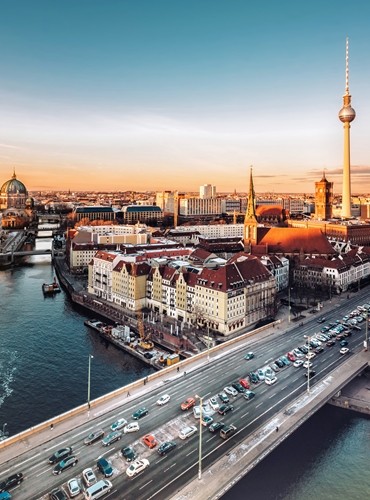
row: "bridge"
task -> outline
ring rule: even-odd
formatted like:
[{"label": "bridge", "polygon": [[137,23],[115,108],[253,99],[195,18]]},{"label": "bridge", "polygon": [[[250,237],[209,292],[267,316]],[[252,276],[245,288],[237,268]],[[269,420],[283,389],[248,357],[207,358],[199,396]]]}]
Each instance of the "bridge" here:
[{"label": "bridge", "polygon": [[[215,433],[211,433],[194,418],[192,411],[181,411],[180,403],[189,397],[201,396],[203,404],[233,382],[298,346],[304,344],[304,336],[311,335],[318,329],[317,320],[313,318],[302,327],[296,327],[287,332],[277,326],[268,328],[256,339],[252,332],[183,361],[179,365],[167,368],[82,406],[0,442],[0,464],[2,475],[21,470],[27,477],[17,490],[17,499],[45,498],[49,490],[71,477],[65,472],[62,479],[56,479],[46,459],[50,454],[64,446],[72,446],[80,461],[72,474],[77,477],[85,467],[94,466],[98,456],[103,455],[113,463],[113,498],[171,498],[179,500],[189,498],[205,499],[219,497],[350,381],[369,366],[369,352],[363,351],[363,331],[354,330],[348,340],[351,353],[340,356],[338,346],[328,347],[314,359],[316,374],[311,380],[309,388],[303,367],[284,366],[277,374],[278,382],[271,387],[262,382],[254,386],[255,397],[248,402],[241,394],[231,400],[235,409],[222,417],[211,411],[213,419],[236,425],[236,433],[225,442]],[[83,440],[93,429],[103,428],[108,434],[110,424],[119,418],[130,420],[133,412],[144,405],[151,415],[139,420],[140,430],[138,434],[124,434],[121,441],[105,449],[99,442],[91,446],[84,446]],[[132,445],[140,458],[147,458],[152,466],[133,480],[128,480],[124,472],[127,466],[120,452],[120,447]],[[141,439],[145,433],[152,433],[159,443],[173,439],[178,445],[168,456],[160,457],[156,451],[146,448]],[[335,321],[354,308],[352,301],[345,301],[327,315],[327,321]],[[179,430],[188,425],[196,425],[196,435],[186,440],[178,440]],[[170,402],[161,408],[155,403],[165,392],[171,396]],[[256,354],[252,360],[244,360],[244,354],[251,349]]]}]

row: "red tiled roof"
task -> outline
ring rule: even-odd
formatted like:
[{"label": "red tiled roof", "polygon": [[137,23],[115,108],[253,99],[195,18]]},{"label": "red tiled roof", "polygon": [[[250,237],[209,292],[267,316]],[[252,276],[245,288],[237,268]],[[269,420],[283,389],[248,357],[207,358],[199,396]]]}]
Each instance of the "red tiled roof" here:
[{"label": "red tiled roof", "polygon": [[258,245],[264,245],[268,253],[280,253],[287,254],[298,253],[302,251],[306,254],[333,255],[336,253],[325,235],[317,228],[279,228],[258,228]]}]

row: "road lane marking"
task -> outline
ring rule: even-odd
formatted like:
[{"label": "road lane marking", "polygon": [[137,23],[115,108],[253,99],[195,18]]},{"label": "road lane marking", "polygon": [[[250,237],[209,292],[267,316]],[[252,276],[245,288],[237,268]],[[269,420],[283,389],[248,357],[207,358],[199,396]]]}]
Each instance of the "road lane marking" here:
[{"label": "road lane marking", "polygon": [[144,488],[150,484],[150,483],[154,481],[152,480],[151,480],[145,484],[141,487],[138,489],[140,490]]},{"label": "road lane marking", "polygon": [[248,412],[244,413],[244,414],[240,416],[240,420],[241,419],[248,415],[250,413]]},{"label": "road lane marking", "polygon": [[191,451],[185,456],[188,456],[192,454],[193,453],[198,451],[199,450],[195,449]]},{"label": "road lane marking", "polygon": [[163,472],[166,472],[176,465],[176,463],[173,463],[171,466],[166,469],[165,468]]},{"label": "road lane marking", "polygon": [[256,404],[256,408],[257,408],[263,404],[263,402],[259,403],[257,406]]}]

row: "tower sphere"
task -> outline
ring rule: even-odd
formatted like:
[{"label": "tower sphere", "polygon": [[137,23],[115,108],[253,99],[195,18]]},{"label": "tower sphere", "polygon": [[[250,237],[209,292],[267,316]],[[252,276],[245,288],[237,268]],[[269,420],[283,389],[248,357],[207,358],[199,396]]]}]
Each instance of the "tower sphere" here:
[{"label": "tower sphere", "polygon": [[339,116],[340,121],[344,122],[343,123],[347,122],[351,122],[355,119],[356,115],[356,113],[354,109],[350,106],[344,106],[340,111],[338,116]]}]

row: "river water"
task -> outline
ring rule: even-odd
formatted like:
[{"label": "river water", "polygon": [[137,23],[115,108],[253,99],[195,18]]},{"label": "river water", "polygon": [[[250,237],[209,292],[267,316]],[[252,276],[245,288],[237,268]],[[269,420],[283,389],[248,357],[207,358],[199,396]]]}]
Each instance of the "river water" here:
[{"label": "river water", "polygon": [[[93,355],[91,370],[91,399],[113,390],[150,373],[151,369],[134,358],[101,340],[94,332],[84,326],[83,321],[92,316],[84,309],[72,304],[63,291],[53,297],[43,297],[41,287],[44,282],[52,282],[54,275],[49,256],[27,257],[26,264],[0,272],[0,430],[6,422],[8,431],[13,434],[86,402],[87,398],[87,375],[89,354]],[[256,500],[349,500],[361,500],[370,498],[370,419],[349,411],[327,406],[316,414],[224,496],[222,500],[243,500],[249,498]],[[50,240],[37,240],[37,248],[50,248]]]}]

